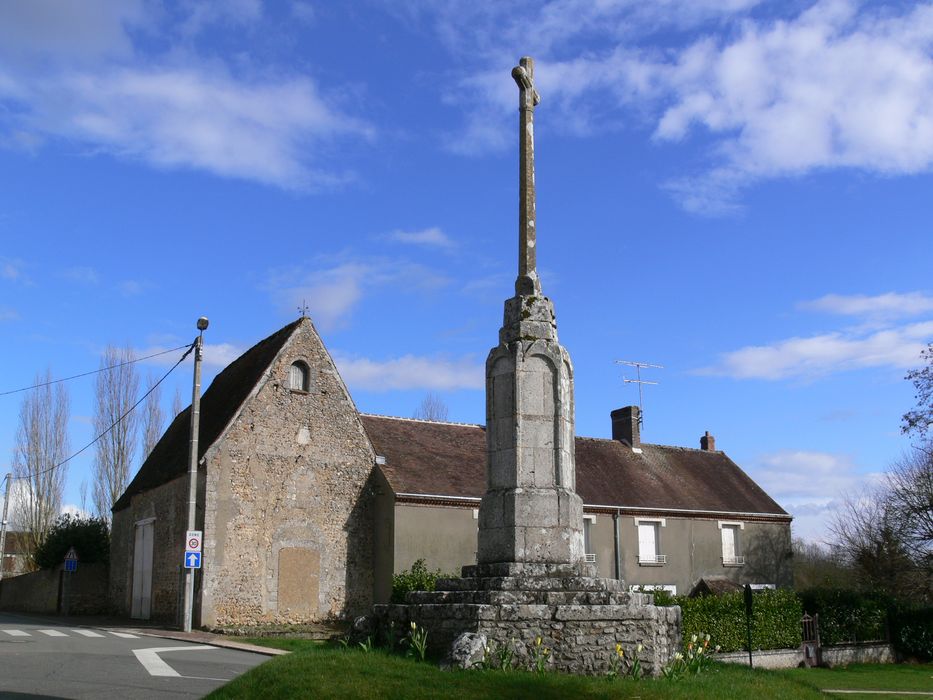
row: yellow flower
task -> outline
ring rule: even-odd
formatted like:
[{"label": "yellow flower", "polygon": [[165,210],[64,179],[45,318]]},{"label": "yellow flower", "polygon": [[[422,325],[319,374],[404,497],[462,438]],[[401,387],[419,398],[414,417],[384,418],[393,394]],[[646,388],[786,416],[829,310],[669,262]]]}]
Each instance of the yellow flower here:
[{"label": "yellow flower", "polygon": [[691,637],[691,642],[693,643],[697,642],[698,638],[698,636],[697,634],[693,634]]},{"label": "yellow flower", "polygon": [[622,648],[622,647],[620,643],[616,643],[615,645],[615,649],[617,653],[621,652]]},{"label": "yellow flower", "polygon": [[410,624],[411,629],[413,630],[417,630],[417,626],[415,622],[413,620]]},{"label": "yellow flower", "polygon": [[537,646],[541,646],[542,642],[542,638],[539,636],[538,636],[535,641],[535,645]]},{"label": "yellow flower", "polygon": [[636,648],[636,653],[641,653],[643,646],[641,643],[639,643]]},{"label": "yellow flower", "polygon": [[708,632],[705,636],[705,641],[708,642],[710,641],[711,637],[711,636]]}]

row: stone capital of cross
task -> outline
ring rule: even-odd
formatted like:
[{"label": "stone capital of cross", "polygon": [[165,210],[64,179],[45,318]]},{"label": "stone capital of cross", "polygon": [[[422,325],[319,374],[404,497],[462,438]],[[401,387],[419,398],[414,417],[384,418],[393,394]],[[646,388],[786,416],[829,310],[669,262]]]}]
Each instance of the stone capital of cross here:
[{"label": "stone capital of cross", "polygon": [[533,84],[534,62],[530,57],[521,57],[519,65],[513,68],[511,74],[520,90],[520,109],[532,109],[540,103],[540,96]]}]

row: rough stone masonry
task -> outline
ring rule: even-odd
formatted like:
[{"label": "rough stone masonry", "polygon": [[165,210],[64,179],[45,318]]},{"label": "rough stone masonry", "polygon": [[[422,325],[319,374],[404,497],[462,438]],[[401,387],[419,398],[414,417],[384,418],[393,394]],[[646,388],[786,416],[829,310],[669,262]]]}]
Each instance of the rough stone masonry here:
[{"label": "rough stone masonry", "polygon": [[680,608],[654,606],[651,594],[627,592],[623,580],[595,578],[595,566],[584,562],[582,501],[575,491],[573,370],[568,352],[559,344],[553,303],[543,295],[536,269],[536,235],[533,114],[541,98],[534,87],[534,63],[525,56],[511,74],[519,88],[520,114],[519,265],[514,296],[506,300],[499,342],[490,352],[486,363],[487,441],[487,490],[480,505],[477,564],[463,567],[463,578],[438,581],[437,591],[409,593],[405,605],[376,606],[375,619],[382,624],[394,623],[404,629],[412,620],[427,630],[429,647],[463,667],[476,662],[475,654],[460,655],[454,649],[510,647],[519,663],[529,664],[534,651],[547,647],[549,668],[568,672],[597,674],[608,670],[618,642],[631,654],[641,644],[640,660],[647,673],[657,674],[680,644]]}]

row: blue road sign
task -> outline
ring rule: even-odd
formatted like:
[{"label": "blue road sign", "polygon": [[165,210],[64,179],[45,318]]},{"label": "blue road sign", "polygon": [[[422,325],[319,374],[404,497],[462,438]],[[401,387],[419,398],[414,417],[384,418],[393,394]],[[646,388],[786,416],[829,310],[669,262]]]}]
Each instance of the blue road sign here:
[{"label": "blue road sign", "polygon": [[192,552],[190,551],[185,553],[184,568],[197,569],[201,568],[201,552]]},{"label": "blue road sign", "polygon": [[66,559],[64,563],[65,565],[64,570],[68,572],[75,572],[77,568],[77,563],[78,563],[76,559]]}]

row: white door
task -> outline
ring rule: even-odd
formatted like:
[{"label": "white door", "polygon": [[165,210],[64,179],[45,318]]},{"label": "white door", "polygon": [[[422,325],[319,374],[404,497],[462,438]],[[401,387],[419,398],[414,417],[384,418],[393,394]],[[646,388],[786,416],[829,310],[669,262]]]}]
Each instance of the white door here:
[{"label": "white door", "polygon": [[152,579],[153,539],[153,521],[136,524],[133,567],[132,600],[131,614],[132,618],[149,620],[150,616]]}]

